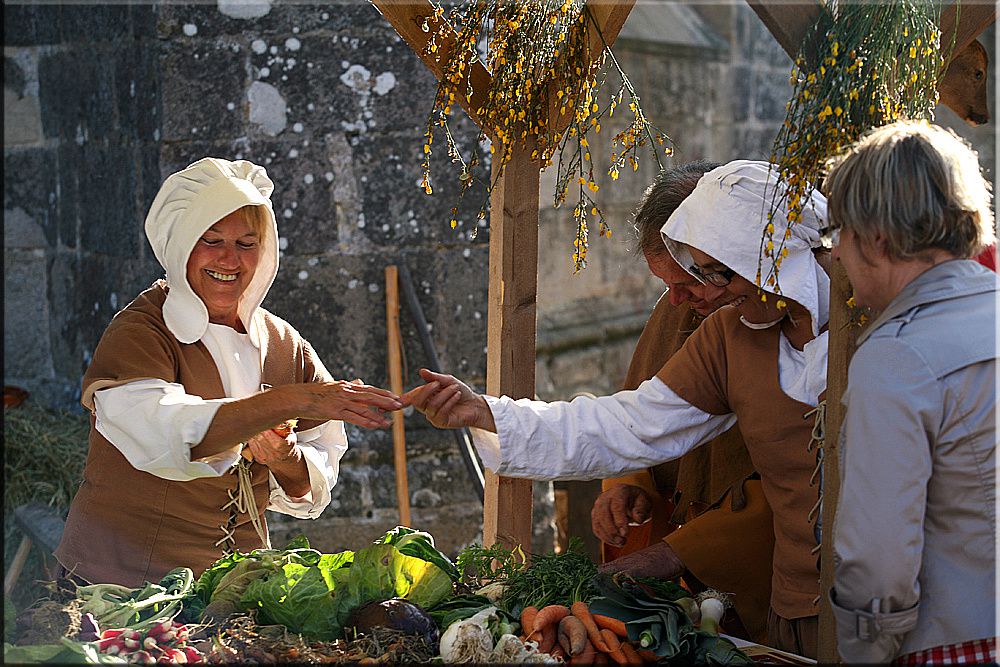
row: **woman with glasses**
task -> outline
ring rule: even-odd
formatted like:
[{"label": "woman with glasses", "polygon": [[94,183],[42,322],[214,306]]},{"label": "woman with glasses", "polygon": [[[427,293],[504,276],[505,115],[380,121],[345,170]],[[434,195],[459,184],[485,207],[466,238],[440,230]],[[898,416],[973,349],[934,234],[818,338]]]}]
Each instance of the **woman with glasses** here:
[{"label": "woman with glasses", "polygon": [[996,663],[996,357],[997,282],[995,274],[972,259],[995,240],[989,187],[974,151],[954,133],[926,123],[900,122],[873,131],[836,162],[827,180],[835,238],[834,259],[842,264],[853,287],[856,301],[880,312],[860,337],[850,365],[841,451],[841,497],[833,530],[835,564],[833,601],[840,656],[849,663],[943,664]]},{"label": "woman with glasses", "polygon": [[[661,230],[668,249],[680,265],[716,291],[705,299],[724,298],[731,302],[708,317],[654,377],[633,390],[602,397],[550,403],[481,396],[452,376],[420,371],[426,383],[403,396],[440,428],[475,427],[475,443],[485,465],[502,475],[538,479],[588,479],[615,476],[671,460],[716,437],[738,421],[774,519],[775,544],[768,634],[770,646],[812,657],[816,655],[818,579],[816,541],[809,519],[818,494],[809,484],[817,460],[810,448],[813,421],[802,417],[815,409],[825,388],[826,336],[819,333],[828,320],[829,280],[813,252],[821,248],[819,229],[824,225],[826,201],[818,192],[806,203],[800,221],[791,227],[780,256],[780,290],[761,291],[754,283],[759,270],[765,281],[774,268],[774,257],[759,257],[765,216],[774,197],[784,191],[767,162],[735,161],[704,174],[691,194],[672,213]],[[670,562],[669,546],[662,542],[646,548],[650,561]],[[774,216],[775,239],[783,238],[787,213],[782,207]],[[732,553],[733,569],[739,570],[741,553]]]}]

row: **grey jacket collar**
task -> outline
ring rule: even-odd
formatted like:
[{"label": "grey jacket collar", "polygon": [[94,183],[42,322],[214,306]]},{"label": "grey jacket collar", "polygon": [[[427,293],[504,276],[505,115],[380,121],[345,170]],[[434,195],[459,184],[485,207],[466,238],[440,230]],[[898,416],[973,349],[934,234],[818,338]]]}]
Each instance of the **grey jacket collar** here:
[{"label": "grey jacket collar", "polygon": [[995,273],[973,260],[951,260],[937,265],[929,269],[908,284],[890,303],[858,338],[857,345],[861,345],[871,334],[887,322],[918,306],[996,290],[997,286],[997,278]]}]

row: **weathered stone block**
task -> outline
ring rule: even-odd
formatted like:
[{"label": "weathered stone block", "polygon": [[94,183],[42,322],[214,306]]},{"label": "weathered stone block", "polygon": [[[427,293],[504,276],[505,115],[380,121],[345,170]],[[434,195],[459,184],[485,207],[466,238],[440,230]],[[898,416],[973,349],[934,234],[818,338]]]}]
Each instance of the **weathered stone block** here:
[{"label": "weathered stone block", "polygon": [[26,4],[4,3],[3,10],[3,21],[4,43],[5,47],[35,46],[55,44],[61,41],[59,15],[61,11],[61,6],[54,4]]},{"label": "weathered stone block", "polygon": [[46,149],[5,150],[4,161],[4,210],[22,209],[32,221],[41,228],[48,245],[55,246],[59,240],[57,227],[59,200],[57,196],[57,180],[59,173],[54,151]]},{"label": "weathered stone block", "polygon": [[214,141],[231,140],[241,136],[247,131],[245,112],[246,95],[249,84],[247,73],[248,50],[243,45],[182,38],[167,42],[162,48],[160,72],[163,95],[162,104],[163,125],[161,135],[163,141],[176,141],[210,139]]}]

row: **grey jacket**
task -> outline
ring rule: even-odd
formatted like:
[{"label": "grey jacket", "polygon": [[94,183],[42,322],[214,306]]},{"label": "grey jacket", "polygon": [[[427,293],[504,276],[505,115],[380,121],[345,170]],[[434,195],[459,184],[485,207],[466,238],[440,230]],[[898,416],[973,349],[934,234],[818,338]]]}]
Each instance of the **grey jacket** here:
[{"label": "grey jacket", "polygon": [[863,334],[850,365],[848,387],[842,399],[847,409],[840,440],[841,488],[833,535],[835,575],[833,597],[840,655],[848,663],[887,662],[900,655],[927,648],[995,636],[996,543],[995,494],[997,275],[973,261],[959,260],[936,265],[906,286]]}]

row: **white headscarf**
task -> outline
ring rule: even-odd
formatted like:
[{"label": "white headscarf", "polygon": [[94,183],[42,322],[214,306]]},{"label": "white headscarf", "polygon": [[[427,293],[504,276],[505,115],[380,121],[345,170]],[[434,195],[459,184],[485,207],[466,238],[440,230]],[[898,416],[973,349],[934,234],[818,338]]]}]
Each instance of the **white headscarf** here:
[{"label": "white headscarf", "polygon": [[[778,180],[776,167],[765,161],[736,160],[706,173],[689,196],[683,200],[661,229],[663,240],[674,259],[689,272],[694,263],[689,253],[681,244],[687,244],[711,256],[751,282],[756,282],[759,261],[762,276],[767,277],[773,271],[774,257],[761,257],[761,241],[777,186],[779,194],[786,186]],[[801,220],[791,226],[791,237],[784,242],[789,252],[780,265],[780,294],[809,309],[814,335],[828,321],[830,280],[811,251],[821,246],[819,230],[826,225],[826,198],[815,190],[803,208]],[[782,206],[775,213],[773,220],[775,247],[788,227],[786,207]],[[765,286],[764,290],[775,292],[775,288]]]},{"label": "white headscarf", "polygon": [[157,259],[166,272],[166,280],[170,289],[163,308],[165,322],[178,341],[188,344],[201,340],[208,328],[209,314],[205,305],[192,289],[187,279],[187,262],[198,239],[216,222],[246,205],[261,205],[266,208],[270,222],[260,240],[261,252],[256,270],[238,305],[238,314],[255,346],[259,346],[256,330],[251,324],[254,316],[275,278],[278,267],[277,227],[270,198],[274,186],[263,168],[245,160],[232,161],[216,158],[203,158],[167,178],[155,198],[145,221],[145,232]]}]

